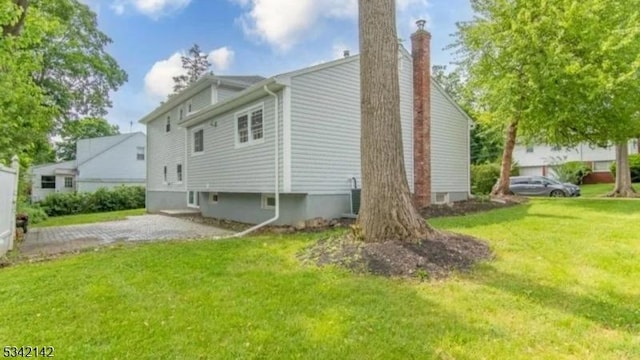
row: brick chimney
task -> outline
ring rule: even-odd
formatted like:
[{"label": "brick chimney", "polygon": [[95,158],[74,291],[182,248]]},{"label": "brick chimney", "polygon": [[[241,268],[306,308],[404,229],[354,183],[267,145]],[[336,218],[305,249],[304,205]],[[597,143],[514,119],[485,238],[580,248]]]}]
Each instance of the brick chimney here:
[{"label": "brick chimney", "polygon": [[413,68],[414,112],[414,190],[414,204],[419,208],[425,207],[431,204],[431,96],[430,73],[431,69],[430,50],[431,34],[425,30],[426,20],[420,20],[416,22],[418,30],[411,36],[412,46]]}]

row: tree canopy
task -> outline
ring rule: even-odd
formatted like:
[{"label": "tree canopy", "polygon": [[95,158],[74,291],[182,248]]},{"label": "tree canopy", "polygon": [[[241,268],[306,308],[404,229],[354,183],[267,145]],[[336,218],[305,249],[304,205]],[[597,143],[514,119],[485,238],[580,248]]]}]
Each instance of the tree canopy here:
[{"label": "tree canopy", "polygon": [[110,124],[107,120],[100,118],[87,118],[83,119],[64,123],[60,133],[62,140],[56,144],[57,155],[60,160],[74,160],[76,157],[76,146],[78,140],[85,139],[107,136],[116,135],[120,133],[117,125]]}]

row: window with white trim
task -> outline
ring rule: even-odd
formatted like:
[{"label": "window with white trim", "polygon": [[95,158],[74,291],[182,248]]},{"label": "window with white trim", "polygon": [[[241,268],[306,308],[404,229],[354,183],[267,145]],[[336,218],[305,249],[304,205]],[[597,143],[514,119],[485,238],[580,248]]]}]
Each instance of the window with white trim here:
[{"label": "window with white trim", "polygon": [[179,119],[180,121],[183,120],[184,116],[184,110],[181,106],[179,109]]},{"label": "window with white trim", "polygon": [[137,160],[145,160],[145,147],[138,147],[136,148],[137,152],[136,156]]},{"label": "window with white trim", "polygon": [[193,132],[193,153],[202,153],[204,150],[204,129],[200,129]]},{"label": "window with white trim", "polygon": [[218,198],[219,200],[218,193],[209,193],[209,202],[213,204],[219,203],[218,202]]},{"label": "window with white trim", "polygon": [[532,145],[527,145],[526,148],[526,152],[529,153],[533,153],[534,151],[534,146]]},{"label": "window with white trim", "polygon": [[190,114],[192,111],[192,101],[190,100],[187,105],[187,114]]},{"label": "window with white trim", "polygon": [[73,188],[73,177],[65,177],[64,182],[65,188]]},{"label": "window with white trim", "polygon": [[276,206],[276,200],[275,195],[271,194],[262,194],[262,209],[274,209]]},{"label": "window with white trim", "polygon": [[261,142],[264,140],[264,128],[263,113],[264,115],[263,104],[241,112],[237,113],[235,117],[236,121],[236,145],[248,145]]},{"label": "window with white trim", "polygon": [[200,207],[200,205],[199,192],[195,191],[189,191],[188,194],[188,206],[191,207]]},{"label": "window with white trim", "polygon": [[167,183],[168,175],[167,166],[164,166],[163,171],[163,179],[164,183]]},{"label": "window with white trim", "polygon": [[166,121],[165,128],[165,132],[170,132],[171,128],[171,121],[170,116],[167,116]]},{"label": "window with white trim", "polygon": [[176,169],[177,178],[177,182],[181,183],[183,181],[182,168],[182,164],[177,164]]}]

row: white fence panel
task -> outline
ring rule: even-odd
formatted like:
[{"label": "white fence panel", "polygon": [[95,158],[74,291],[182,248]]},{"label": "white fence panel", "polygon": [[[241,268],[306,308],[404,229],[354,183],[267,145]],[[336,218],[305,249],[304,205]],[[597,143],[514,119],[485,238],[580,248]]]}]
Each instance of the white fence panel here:
[{"label": "white fence panel", "polygon": [[13,245],[15,236],[15,229],[17,198],[18,172],[18,162],[15,156],[12,163],[12,168],[8,168],[0,165],[0,256],[4,255],[7,251],[13,249]]}]

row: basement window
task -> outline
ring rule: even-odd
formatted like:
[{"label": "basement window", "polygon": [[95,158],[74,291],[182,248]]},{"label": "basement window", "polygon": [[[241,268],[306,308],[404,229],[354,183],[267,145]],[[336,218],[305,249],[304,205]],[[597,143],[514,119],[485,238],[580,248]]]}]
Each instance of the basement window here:
[{"label": "basement window", "polygon": [[276,205],[276,200],[275,195],[271,194],[262,194],[262,209],[275,209]]},{"label": "basement window", "polygon": [[449,193],[436,193],[435,199],[435,203],[438,204],[445,204],[449,203]]},{"label": "basement window", "polygon": [[219,196],[218,198],[218,193],[209,193],[209,202],[213,204],[217,204],[218,202]]}]

